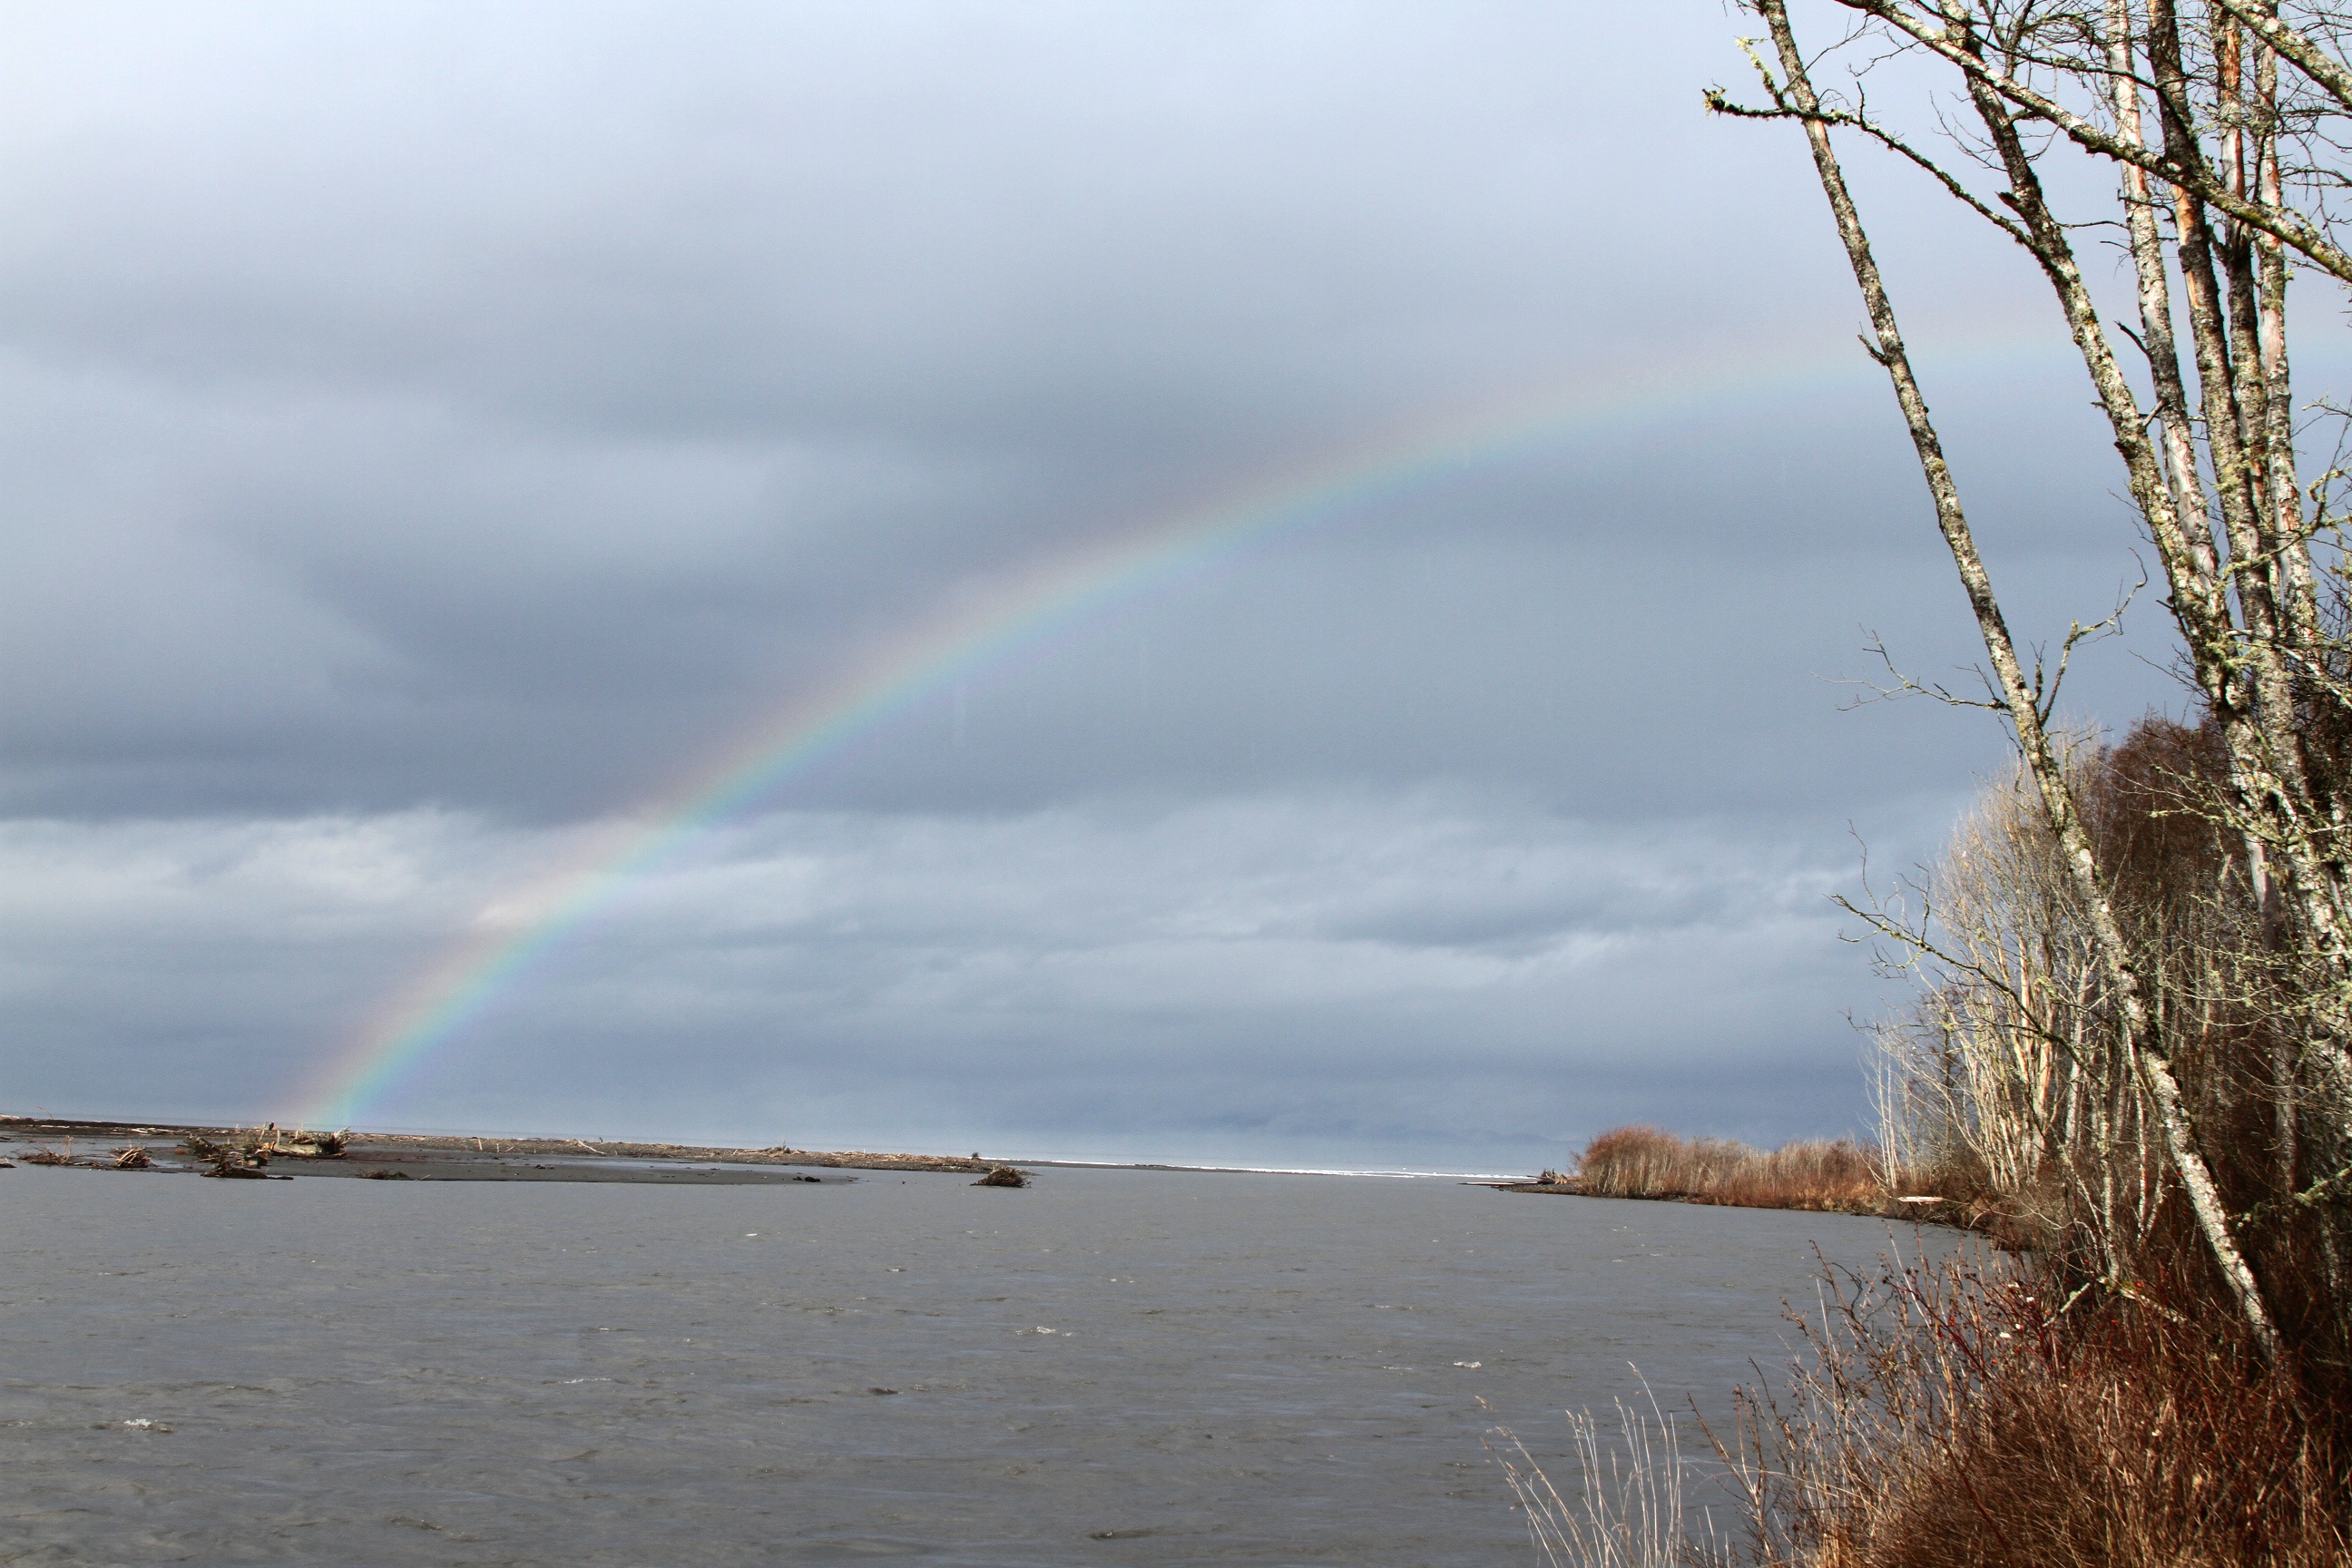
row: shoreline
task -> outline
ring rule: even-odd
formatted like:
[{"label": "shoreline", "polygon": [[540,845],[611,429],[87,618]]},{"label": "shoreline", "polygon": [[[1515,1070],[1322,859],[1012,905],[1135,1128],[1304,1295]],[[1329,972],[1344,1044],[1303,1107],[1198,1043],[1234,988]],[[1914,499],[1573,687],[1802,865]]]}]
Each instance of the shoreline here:
[{"label": "shoreline", "polygon": [[[866,1171],[982,1175],[1004,1166],[1024,1170],[1124,1170],[1199,1174],[1323,1175],[1444,1180],[1511,1189],[1510,1177],[1440,1172],[1314,1170],[1139,1162],[993,1158],[858,1151],[814,1151],[777,1145],[761,1148],[566,1138],[355,1131],[348,1133],[340,1153],[302,1153],[298,1140],[318,1136],[278,1128],[270,1160],[254,1175],[429,1180],[630,1182],[672,1184],[753,1184],[854,1181],[851,1175],[821,1176],[813,1173]],[[36,1149],[58,1152],[79,1142],[69,1163],[79,1168],[113,1168],[114,1152],[131,1143],[146,1147],[155,1173],[201,1173],[214,1162],[182,1150],[191,1138],[220,1145],[238,1145],[266,1135],[267,1128],[89,1118],[0,1115],[0,1163],[22,1164]]]},{"label": "shoreline", "polygon": [[[1842,1214],[1975,1230],[1973,1218],[1946,1199],[1919,1197],[1740,1202],[1713,1194],[1674,1192],[1635,1194],[1588,1190],[1578,1175],[1545,1172],[1552,1180],[1439,1172],[1351,1171],[1044,1159],[1019,1160],[884,1152],[801,1150],[780,1144],[762,1148],[553,1137],[512,1137],[446,1133],[348,1132],[334,1152],[318,1152],[309,1141],[322,1135],[282,1129],[107,1119],[0,1115],[0,1169],[26,1165],[282,1180],[301,1177],[425,1181],[610,1183],[675,1185],[837,1184],[856,1181],[858,1172],[958,1174],[982,1178],[997,1170],[1116,1170],[1190,1174],[1316,1175],[1449,1181],[1502,1193]],[[247,1149],[264,1143],[268,1158],[237,1160],[226,1171],[205,1148]],[[118,1166],[115,1155],[131,1145],[145,1150],[145,1162]]]},{"label": "shoreline", "polygon": [[[673,1184],[748,1184],[840,1183],[856,1177],[815,1173],[867,1171],[984,1175],[1005,1163],[952,1155],[797,1150],[780,1145],[759,1149],[561,1138],[506,1138],[374,1132],[349,1132],[334,1152],[312,1152],[306,1136],[289,1131],[216,1125],[72,1118],[0,1116],[0,1162],[55,1165],[59,1160],[30,1158],[43,1150],[78,1168],[130,1169],[163,1173],[212,1173],[215,1161],[195,1150],[206,1144],[236,1147],[260,1142],[267,1157],[232,1173],[253,1179],[289,1179],[296,1176],[451,1181],[631,1182]],[[144,1166],[117,1166],[117,1152],[131,1145],[145,1149],[149,1161]]]}]

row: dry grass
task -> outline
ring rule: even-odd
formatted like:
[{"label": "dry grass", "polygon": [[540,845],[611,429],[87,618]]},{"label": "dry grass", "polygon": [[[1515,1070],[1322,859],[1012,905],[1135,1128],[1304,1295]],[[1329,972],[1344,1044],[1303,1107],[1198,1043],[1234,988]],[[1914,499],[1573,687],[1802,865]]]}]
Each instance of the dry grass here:
[{"label": "dry grass", "polygon": [[1580,1487],[1564,1496],[1506,1427],[1487,1443],[1525,1510],[1533,1541],[1549,1568],[1653,1568],[1741,1563],[1780,1568],[2342,1568],[2352,1556],[2352,1422],[2292,1368],[2265,1366],[2221,1300],[2200,1301],[2148,1281],[2123,1292],[2056,1292],[2042,1265],[2006,1258],[1991,1264],[1962,1258],[1939,1267],[1886,1265],[1874,1279],[1826,1267],[1818,1310],[1791,1315],[1806,1343],[1786,1394],[1742,1389],[1734,1430],[1706,1433],[1746,1504],[1746,1541],[1731,1543],[1689,1529],[1682,1499],[1692,1473],[1664,1413],[1619,1405],[1615,1436],[1589,1416],[1571,1416]]},{"label": "dry grass", "polygon": [[[1748,1562],[1826,1568],[2315,1567],[2352,1563],[2352,1175],[2332,973],[2270,919],[2247,868],[2219,731],[2150,719],[2112,750],[2085,746],[2068,763],[2111,899],[2148,999],[2147,1054],[2122,1030],[2083,900],[2035,792],[2021,775],[1998,784],[1922,885],[1916,917],[1884,903],[1864,916],[1922,981],[1915,1008],[1883,1032],[1881,1152],[1853,1142],[1797,1144],[1771,1152],[1635,1126],[1595,1138],[1582,1163],[1582,1190],[1592,1194],[1927,1215],[1968,1222],[2019,1255],[1994,1264],[1831,1277],[1805,1329],[1811,1350],[1785,1396],[1749,1391],[1737,1431],[1717,1447],[1748,1489]],[[2194,1159],[2182,1155],[2142,1070],[2160,1052],[2179,1084]],[[2215,1256],[2244,1256],[2273,1330],[2262,1335]],[[2230,1224],[2200,1221],[2187,1203],[2182,1166],[2210,1181]],[[2352,752],[2332,739],[2328,765],[2352,779]]]},{"label": "dry grass", "polygon": [[1593,1138],[1581,1157],[1578,1173],[1583,1193],[1597,1196],[1665,1199],[1739,1206],[1885,1214],[1904,1212],[1901,1197],[1882,1179],[1877,1152],[1850,1139],[1801,1141],[1766,1152],[1730,1140],[1678,1137],[1651,1125],[1614,1129]]},{"label": "dry grass", "polygon": [[1588,1411],[1568,1414],[1581,1487],[1575,1503],[1567,1500],[1509,1427],[1496,1426],[1485,1442],[1491,1457],[1501,1466],[1528,1524],[1531,1540],[1549,1568],[1674,1568],[1689,1562],[1720,1560],[1718,1551],[1696,1551],[1686,1531],[1684,1506],[1686,1473],[1675,1424],[1651,1395],[1645,1410],[1617,1401],[1618,1432],[1612,1437]]},{"label": "dry grass", "polygon": [[2053,1300],[2047,1276],[2030,1268],[1998,1273],[1960,1260],[1940,1269],[1888,1268],[1875,1280],[1831,1272],[1818,1318],[1800,1320],[1812,1352],[1785,1400],[1747,1392],[1738,1434],[1719,1446],[1749,1493],[1752,1562],[1840,1568],[2062,1568],[2127,1563],[2314,1568],[2352,1562],[2345,1531],[2352,1493],[2343,1412],[2322,1406],[2291,1372],[2265,1367],[2221,1311],[2141,1284],[2126,1295],[2082,1290]]}]

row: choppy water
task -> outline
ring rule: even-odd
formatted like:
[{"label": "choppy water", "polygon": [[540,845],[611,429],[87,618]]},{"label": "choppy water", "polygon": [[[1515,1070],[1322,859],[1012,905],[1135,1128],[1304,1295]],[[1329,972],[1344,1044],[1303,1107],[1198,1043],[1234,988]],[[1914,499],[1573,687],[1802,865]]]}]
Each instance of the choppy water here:
[{"label": "choppy water", "polygon": [[1694,1390],[1715,1410],[1756,1359],[1785,1361],[1781,1300],[1811,1299],[1813,1241],[1839,1260],[1868,1264],[1890,1243],[1878,1221],[1497,1194],[1444,1181],[1049,1170],[1030,1191],[972,1189],[961,1176],[870,1174],[856,1184],[759,1187],[205,1181],[184,1176],[24,1168],[0,1173],[0,1563],[816,1564],[903,1559],[939,1564],[1489,1564],[1529,1562],[1523,1527],[1479,1436],[1504,1418],[1542,1456],[1566,1445],[1561,1411],[1634,1391],[1633,1363],[1671,1408]]}]

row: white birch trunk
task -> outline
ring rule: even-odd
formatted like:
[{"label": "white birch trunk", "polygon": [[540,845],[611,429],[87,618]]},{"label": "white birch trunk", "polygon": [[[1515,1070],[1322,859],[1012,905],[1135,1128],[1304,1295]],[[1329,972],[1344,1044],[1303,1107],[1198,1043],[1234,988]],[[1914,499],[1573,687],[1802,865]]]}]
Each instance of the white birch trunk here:
[{"label": "white birch trunk", "polygon": [[[2126,1044],[2155,1110],[2165,1148],[2212,1256],[2261,1350],[2273,1359],[2278,1350],[2277,1333],[2260,1286],[2236,1242],[2229,1216],[2200,1149],[2184,1097],[2149,1029],[2141,978],[2104,887],[2087,832],[2015,649],[1901,336],[1896,317],[1844,179],[1782,0],[1757,0],[1771,32],[1790,96],[1803,123],[1819,176],[1864,299],[1876,341],[1875,356],[1887,371],[1935,505],[1937,521],[1976,618],[1999,692],[2087,919]],[[2076,321],[2077,339],[2088,357],[2095,352]],[[2094,330],[2096,352],[2105,346]]]}]

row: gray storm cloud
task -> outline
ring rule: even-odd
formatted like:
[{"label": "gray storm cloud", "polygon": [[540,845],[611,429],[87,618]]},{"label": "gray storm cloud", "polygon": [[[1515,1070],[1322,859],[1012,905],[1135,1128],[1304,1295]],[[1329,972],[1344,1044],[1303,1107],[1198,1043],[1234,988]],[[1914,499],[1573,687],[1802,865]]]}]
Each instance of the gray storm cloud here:
[{"label": "gray storm cloud", "polygon": [[[1267,1127],[1309,1155],[1476,1163],[1479,1152],[1544,1160],[1612,1114],[1663,1114],[1689,1102],[1762,1129],[1852,1062],[1852,1043],[1821,1048],[1811,991],[1853,978],[1823,896],[1845,876],[1834,844],[1756,846],[1749,824],[1604,831],[1496,799],[1421,794],[1248,797],[992,816],[781,813],[742,822],[626,889],[590,924],[445,1038],[371,1110],[395,1121],[426,1121],[451,1101],[527,1121],[553,1108],[608,1133],[678,1130],[763,1141],[973,1138],[1155,1158],[1240,1158],[1235,1128]],[[89,1079],[129,1085],[137,1106],[301,1113],[322,1040],[350,1050],[378,1026],[366,1005],[469,936],[528,921],[510,896],[579,858],[581,829],[497,827],[471,816],[415,812],[360,818],[16,826],[5,840],[16,900],[45,913],[13,942],[20,1027],[81,1031],[90,1043],[73,1062],[20,1062],[17,1091],[47,1100]]]},{"label": "gray storm cloud", "polygon": [[[1843,1015],[1880,996],[1825,901],[1857,868],[1846,825],[1898,859],[1923,852],[1999,739],[1965,718],[1901,704],[1843,712],[1867,625],[1932,672],[1972,658],[1899,428],[1867,374],[1783,374],[1841,353],[1857,318],[1798,147],[1767,129],[1707,122],[1697,90],[1743,68],[1718,6],[1231,5],[1146,6],[445,7],[57,7],[8,19],[0,342],[7,563],[0,644],[9,1006],[5,1098],[68,1110],[258,1114],[320,1069],[400,987],[591,826],[644,807],[747,725],[846,679],[978,584],[1533,389],[1612,388],[1681,364],[1718,391],[1651,420],[1585,423],[1269,542],[1179,591],[1124,605],[858,737],[614,905],[584,959],[558,963],[404,1086],[383,1111],[409,1123],[1017,1143],[1036,1152],[1528,1163],[1624,1114],[1767,1136],[1855,1126],[1863,1101]],[[2131,541],[2063,341],[2016,349],[2046,310],[2032,279],[1892,170],[1865,174],[1962,471],[2021,628],[2105,613]],[[2124,719],[2172,693],[2132,641],[2079,674],[2084,709]]]}]

